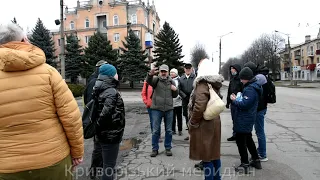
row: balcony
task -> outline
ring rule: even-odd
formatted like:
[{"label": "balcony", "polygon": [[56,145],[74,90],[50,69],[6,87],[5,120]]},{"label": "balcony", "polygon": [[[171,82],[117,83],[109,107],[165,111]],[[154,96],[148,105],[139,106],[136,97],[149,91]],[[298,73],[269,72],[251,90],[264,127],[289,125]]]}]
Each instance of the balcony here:
[{"label": "balcony", "polygon": [[295,60],[300,60],[301,59],[301,55],[295,55],[294,59],[295,57]]},{"label": "balcony", "polygon": [[312,51],[310,51],[306,54],[310,57],[314,57],[314,52]]},{"label": "balcony", "polygon": [[316,66],[316,64],[308,64],[307,67],[308,70],[313,71],[315,70]]},{"label": "balcony", "polygon": [[320,49],[319,49],[317,50],[316,51],[316,55],[320,55]]}]

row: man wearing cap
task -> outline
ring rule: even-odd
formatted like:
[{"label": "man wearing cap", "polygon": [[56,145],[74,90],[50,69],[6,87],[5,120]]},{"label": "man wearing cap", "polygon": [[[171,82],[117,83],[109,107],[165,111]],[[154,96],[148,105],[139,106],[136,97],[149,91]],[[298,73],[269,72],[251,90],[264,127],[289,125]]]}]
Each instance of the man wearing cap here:
[{"label": "man wearing cap", "polygon": [[[193,82],[196,77],[194,73],[193,74],[192,65],[189,63],[185,63],[184,66],[184,70],[185,74],[179,79],[179,94],[182,98],[183,115],[185,118],[187,126],[188,124],[188,106],[191,93],[193,89]],[[189,137],[186,137],[185,140],[189,140]]]},{"label": "man wearing cap", "polygon": [[[179,92],[175,85],[175,83],[169,75],[169,67],[164,64],[160,66],[159,70],[156,68],[152,69],[148,74],[146,79],[147,83],[153,87],[154,91],[152,98],[152,104],[150,108],[153,120],[152,144],[152,150],[151,157],[155,157],[158,155],[160,131],[162,118],[164,118],[165,128],[165,143],[164,143],[166,151],[165,152],[167,156],[173,156],[171,151],[172,147],[171,142],[172,144],[172,131],[173,111],[174,107],[173,106],[173,98],[177,97]],[[157,76],[154,75],[160,71],[159,75]]]},{"label": "man wearing cap", "polygon": [[[88,83],[85,90],[84,91],[83,96],[83,100],[85,105],[91,101],[92,97],[93,88],[94,88],[96,81],[99,75],[99,67],[105,64],[109,64],[104,60],[100,60],[96,65],[96,69],[94,73],[88,78]],[[97,148],[97,146],[95,145],[93,150],[91,162],[91,168],[90,178],[93,179],[96,177],[96,173],[97,173],[96,169],[98,168],[102,168],[103,167],[102,154],[101,148]],[[94,144],[97,144],[96,138],[94,136],[93,141],[94,139]]]},{"label": "man wearing cap", "polygon": [[108,64],[108,62],[104,60],[100,60],[96,65],[96,69],[94,73],[89,77],[87,82],[88,82],[87,86],[84,91],[83,96],[84,104],[86,104],[90,102],[92,98],[92,91],[99,74],[99,67],[103,65],[104,64]]}]

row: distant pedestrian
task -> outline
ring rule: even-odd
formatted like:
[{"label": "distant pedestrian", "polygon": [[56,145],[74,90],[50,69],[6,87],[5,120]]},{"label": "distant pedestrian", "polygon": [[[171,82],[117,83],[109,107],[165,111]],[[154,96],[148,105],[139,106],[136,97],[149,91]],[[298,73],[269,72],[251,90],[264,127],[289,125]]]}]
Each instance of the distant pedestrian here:
[{"label": "distant pedestrian", "polygon": [[172,150],[171,152],[172,147],[171,142],[172,144],[172,132],[173,110],[173,98],[177,97],[179,92],[176,87],[174,82],[169,75],[169,67],[164,64],[159,67],[160,74],[157,76],[154,75],[159,71],[155,68],[149,72],[146,80],[148,84],[152,86],[154,90],[154,93],[152,97],[152,106],[151,104],[153,122],[152,143],[152,150],[151,157],[156,157],[158,154],[159,146],[160,130],[161,126],[162,118],[164,118],[165,130],[165,141],[164,143],[166,151],[166,156],[172,156]]},{"label": "distant pedestrian", "polygon": [[[193,89],[193,83],[196,77],[197,76],[193,73],[193,69],[191,63],[185,63],[184,66],[184,70],[185,74],[180,77],[179,80],[179,94],[182,98],[183,115],[185,118],[187,126],[187,130],[188,128],[188,106],[191,93]],[[189,140],[189,136],[185,138],[185,140]]]},{"label": "distant pedestrian", "polygon": [[[178,130],[179,136],[182,136],[182,103],[182,99],[179,94],[178,97],[174,98],[173,99],[174,112],[173,119],[172,128],[173,134],[176,134],[176,121],[178,125]],[[173,79],[175,83],[177,88],[179,88],[179,79],[178,70],[174,68],[170,70],[170,74],[172,79]]]},{"label": "distant pedestrian", "polygon": [[121,141],[124,133],[125,123],[125,112],[123,99],[117,89],[118,83],[118,75],[116,69],[113,65],[109,64],[105,64],[99,67],[99,75],[95,84],[94,89],[93,96],[97,98],[98,102],[98,109],[97,111],[98,115],[96,133],[96,137],[97,143],[95,143],[96,149],[101,149],[103,162],[103,171],[102,180],[113,180],[115,171],[114,168],[115,167]]},{"label": "distant pedestrian", "polygon": [[208,84],[210,84],[216,93],[222,98],[220,91],[221,86],[222,88],[223,77],[213,70],[214,65],[209,59],[204,59],[200,65],[198,71],[198,75],[194,82],[194,89],[192,93],[190,98],[189,109],[189,123],[190,145],[190,153],[189,157],[193,160],[202,160],[201,165],[204,168],[205,180],[220,180],[221,178],[220,172],[221,166],[220,154],[221,142],[221,125],[220,116],[217,117],[211,120],[205,120],[203,116],[205,110],[210,99],[210,95],[209,88]]},{"label": "distant pedestrian", "polygon": [[46,57],[44,52],[39,48],[30,44],[22,29],[17,25],[12,23],[8,25],[0,25],[0,136],[0,179],[33,180],[57,180],[73,180],[72,168],[78,165],[82,162],[84,153],[84,145],[81,115],[78,105],[67,85],[57,70],[46,63]]},{"label": "distant pedestrian", "polygon": [[[229,98],[231,94],[237,94],[238,92],[242,92],[243,86],[243,85],[240,80],[239,75],[239,74],[241,70],[241,66],[237,64],[235,64],[230,66],[230,72],[231,76],[228,88],[227,102],[226,107],[227,108],[229,109],[231,104],[231,115],[233,123],[234,124],[234,120],[236,117],[236,108],[231,102],[231,99]],[[233,126],[233,132],[231,137],[226,140],[231,141],[235,141],[236,139],[236,137],[234,129],[234,125]]]},{"label": "distant pedestrian", "polygon": [[[252,132],[254,124],[256,119],[258,103],[259,103],[259,98],[262,94],[262,90],[260,85],[258,85],[251,69],[247,67],[241,70],[239,77],[240,77],[241,81],[244,85],[244,88],[241,96],[237,97],[234,93],[230,97],[234,106],[237,107],[236,112],[237,114],[234,125],[234,129],[236,133],[236,141],[241,159],[241,164],[235,169],[238,171],[243,168],[247,175],[249,166],[249,165],[256,168],[258,169],[262,169],[260,161],[256,147],[254,142],[252,138]],[[253,160],[249,163],[248,154],[247,149],[250,153]]]}]

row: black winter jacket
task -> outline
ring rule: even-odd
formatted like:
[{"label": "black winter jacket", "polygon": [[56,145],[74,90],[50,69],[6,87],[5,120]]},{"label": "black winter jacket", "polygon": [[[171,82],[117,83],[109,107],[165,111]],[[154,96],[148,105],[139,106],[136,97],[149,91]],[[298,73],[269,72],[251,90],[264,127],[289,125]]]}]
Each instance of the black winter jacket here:
[{"label": "black winter jacket", "polygon": [[229,66],[231,71],[231,67],[235,68],[237,71],[238,72],[237,75],[234,76],[232,75],[229,83],[227,99],[227,105],[228,107],[231,103],[231,101],[230,96],[233,92],[236,96],[238,92],[242,92],[243,88],[243,85],[240,80],[239,75],[239,74],[241,70],[241,66],[237,64]]},{"label": "black winter jacket", "polygon": [[98,73],[94,72],[88,79],[88,83],[84,91],[83,96],[84,100],[84,104],[85,104],[89,103],[92,99],[93,88],[94,88],[96,81],[98,77]]},{"label": "black winter jacket", "polygon": [[196,77],[195,74],[191,73],[188,79],[185,74],[179,78],[179,94],[182,98],[183,100],[183,104],[185,100],[187,102],[188,102],[193,89],[193,83]]},{"label": "black winter jacket", "polygon": [[98,95],[98,115],[99,113],[98,123],[96,135],[98,141],[105,143],[112,144],[120,143],[122,139],[124,131],[125,125],[125,111],[123,99],[119,93],[116,89],[117,85],[118,85],[118,81],[112,77],[105,76],[99,75],[94,88],[94,95]]}]

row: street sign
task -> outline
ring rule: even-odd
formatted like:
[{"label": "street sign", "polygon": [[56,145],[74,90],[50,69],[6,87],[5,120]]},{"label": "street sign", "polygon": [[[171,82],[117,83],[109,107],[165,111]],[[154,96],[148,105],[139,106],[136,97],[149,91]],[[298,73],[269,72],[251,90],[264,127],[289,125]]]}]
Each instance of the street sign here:
[{"label": "street sign", "polygon": [[294,72],[299,71],[301,71],[301,66],[293,66],[293,70]]}]

